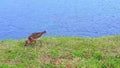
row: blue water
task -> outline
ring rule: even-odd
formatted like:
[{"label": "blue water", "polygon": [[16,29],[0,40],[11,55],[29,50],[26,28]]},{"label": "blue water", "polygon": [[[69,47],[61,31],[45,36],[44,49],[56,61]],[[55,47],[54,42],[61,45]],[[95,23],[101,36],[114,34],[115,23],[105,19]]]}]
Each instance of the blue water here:
[{"label": "blue water", "polygon": [[113,35],[120,35],[120,1],[118,0],[76,0],[1,0],[0,3],[0,39],[20,39],[25,38],[30,34],[33,32],[43,31],[46,30],[47,32],[48,33],[44,36],[71,36],[90,37],[97,37]]}]

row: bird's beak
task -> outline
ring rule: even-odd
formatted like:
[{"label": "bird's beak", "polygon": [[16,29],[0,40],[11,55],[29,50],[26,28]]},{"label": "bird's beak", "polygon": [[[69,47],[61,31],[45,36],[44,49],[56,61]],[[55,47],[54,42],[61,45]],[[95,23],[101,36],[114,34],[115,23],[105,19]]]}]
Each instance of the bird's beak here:
[{"label": "bird's beak", "polygon": [[23,45],[26,46],[27,46],[27,44]]}]

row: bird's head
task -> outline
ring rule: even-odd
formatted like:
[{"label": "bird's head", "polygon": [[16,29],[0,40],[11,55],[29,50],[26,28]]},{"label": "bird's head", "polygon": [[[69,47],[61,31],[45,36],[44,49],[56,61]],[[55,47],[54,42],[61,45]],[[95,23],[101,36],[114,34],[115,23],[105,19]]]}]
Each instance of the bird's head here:
[{"label": "bird's head", "polygon": [[28,46],[26,45],[30,44],[30,40],[26,40],[25,42],[25,46]]}]

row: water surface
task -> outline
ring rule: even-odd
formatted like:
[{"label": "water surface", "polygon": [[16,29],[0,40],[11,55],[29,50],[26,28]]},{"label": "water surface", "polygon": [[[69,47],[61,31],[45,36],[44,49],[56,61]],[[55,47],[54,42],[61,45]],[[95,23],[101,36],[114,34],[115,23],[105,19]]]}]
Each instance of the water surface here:
[{"label": "water surface", "polygon": [[97,37],[113,35],[119,35],[120,33],[120,1],[118,0],[1,0],[0,3],[0,39],[18,39],[25,38],[30,34],[33,32],[43,31],[46,30],[47,32],[48,33],[44,36],[71,36],[90,37]]}]

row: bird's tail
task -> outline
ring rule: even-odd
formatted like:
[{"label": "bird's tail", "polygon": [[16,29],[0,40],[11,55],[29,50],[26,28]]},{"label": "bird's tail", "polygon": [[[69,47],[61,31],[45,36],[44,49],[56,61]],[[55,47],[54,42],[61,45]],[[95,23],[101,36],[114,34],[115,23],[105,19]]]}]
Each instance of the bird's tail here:
[{"label": "bird's tail", "polygon": [[42,35],[46,33],[46,31],[42,31],[44,32],[38,32],[38,34],[36,34],[37,39],[38,38],[42,36]]}]

